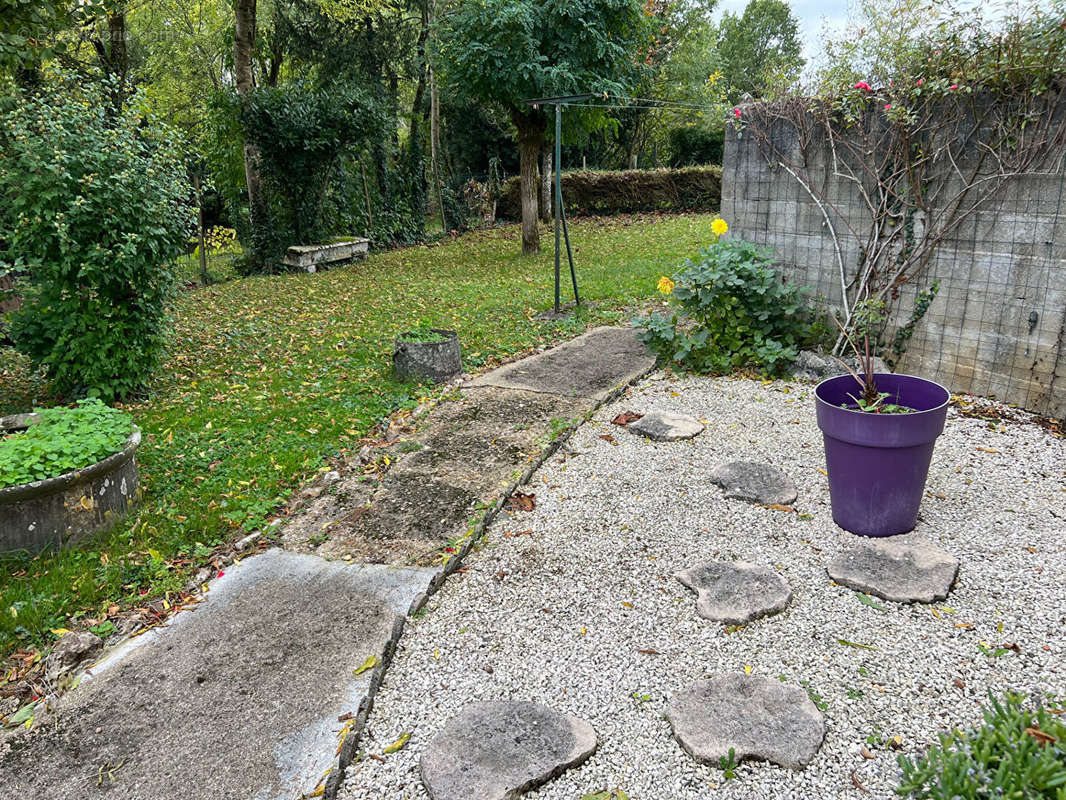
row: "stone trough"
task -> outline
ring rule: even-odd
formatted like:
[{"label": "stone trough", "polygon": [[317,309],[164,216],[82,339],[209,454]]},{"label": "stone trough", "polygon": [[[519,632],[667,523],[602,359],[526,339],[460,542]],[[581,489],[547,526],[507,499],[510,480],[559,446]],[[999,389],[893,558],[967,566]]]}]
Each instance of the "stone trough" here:
[{"label": "stone trough", "polygon": [[[122,518],[139,499],[139,475],[135,455],[141,440],[140,431],[135,427],[122,450],[95,464],[52,478],[0,489],[0,552],[26,550],[34,554],[49,548],[64,548],[95,532],[106,529]],[[36,415],[23,414],[0,418],[0,431],[7,433],[21,430],[37,422]]]}]

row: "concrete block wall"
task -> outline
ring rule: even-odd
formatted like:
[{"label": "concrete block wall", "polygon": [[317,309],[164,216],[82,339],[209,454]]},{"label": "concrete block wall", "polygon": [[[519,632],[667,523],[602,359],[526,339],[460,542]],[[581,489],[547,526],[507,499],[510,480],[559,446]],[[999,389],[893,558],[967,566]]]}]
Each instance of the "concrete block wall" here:
[{"label": "concrete block wall", "polygon": [[[1053,167],[1058,174],[1016,177],[988,206],[970,216],[940,247],[926,274],[915,284],[904,285],[897,309],[897,323],[909,318],[917,291],[939,279],[940,291],[916,330],[897,370],[936,380],[955,392],[991,396],[1052,418],[1066,417],[1066,181],[1061,157]],[[780,166],[770,165],[753,136],[727,131],[723,171],[721,212],[734,235],[774,249],[783,275],[794,282],[812,288],[831,308],[841,306],[841,285],[837,251],[822,211],[797,179]],[[826,166],[828,151],[808,148],[807,172],[819,175],[820,188],[841,214],[829,209],[849,280],[857,270],[859,246],[844,224],[865,232],[871,224],[854,183],[832,176]],[[795,137],[795,133],[779,123],[771,130],[777,147],[799,158],[799,144],[780,137]]]}]

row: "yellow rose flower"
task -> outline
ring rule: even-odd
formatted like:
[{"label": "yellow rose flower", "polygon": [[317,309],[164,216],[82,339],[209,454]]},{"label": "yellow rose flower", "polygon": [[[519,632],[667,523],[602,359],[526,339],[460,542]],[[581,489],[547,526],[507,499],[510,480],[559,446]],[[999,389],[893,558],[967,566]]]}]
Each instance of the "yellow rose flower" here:
[{"label": "yellow rose flower", "polygon": [[676,284],[669,278],[664,276],[659,279],[657,286],[658,290],[664,295],[669,295],[673,290]]},{"label": "yellow rose flower", "polygon": [[720,236],[724,234],[728,231],[728,225],[724,219],[716,218],[712,223],[711,227],[713,232],[716,236]]}]

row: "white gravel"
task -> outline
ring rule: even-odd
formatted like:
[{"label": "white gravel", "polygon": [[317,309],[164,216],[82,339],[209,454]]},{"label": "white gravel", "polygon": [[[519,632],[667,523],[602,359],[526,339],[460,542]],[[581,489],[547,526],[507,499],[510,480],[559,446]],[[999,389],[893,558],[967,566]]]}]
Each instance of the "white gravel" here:
[{"label": "white gravel", "polygon": [[[1033,424],[994,425],[952,414],[937,444],[918,530],[962,560],[958,583],[945,603],[873,609],[827,578],[826,565],[852,537],[833,525],[811,384],[674,377],[659,373],[595,416],[569,442],[576,455],[552,458],[533,478],[536,511],[500,515],[463,573],[452,576],[421,618],[410,621],[370,716],[361,758],[348,769],[343,800],[426,798],[417,768],[425,743],[468,701],[493,699],[534,699],[590,721],[600,738],[599,750],[584,766],[567,772],[527,797],[574,800],[597,790],[622,788],[635,800],[721,798],[890,798],[898,776],[894,736],[907,754],[919,751],[945,729],[976,724],[988,690],[1066,693],[1066,588],[1066,443]],[[745,762],[730,781],[716,768],[696,764],[676,743],[662,714],[668,696],[707,675],[746,669],[807,687],[824,704],[828,734],[814,762],[802,772]],[[695,598],[672,573],[711,558],[736,558],[777,567],[791,584],[795,597],[785,613],[757,621],[734,633],[695,614]],[[800,489],[795,514],[728,500],[703,477],[715,463],[738,459],[767,461],[787,471]],[[694,440],[655,444],[609,423],[625,409],[687,413],[707,421],[707,429]],[[993,659],[981,653],[978,644],[1016,644],[1020,650]],[[405,731],[413,736],[399,753],[379,755]],[[839,639],[870,645],[875,651],[840,645]]]}]

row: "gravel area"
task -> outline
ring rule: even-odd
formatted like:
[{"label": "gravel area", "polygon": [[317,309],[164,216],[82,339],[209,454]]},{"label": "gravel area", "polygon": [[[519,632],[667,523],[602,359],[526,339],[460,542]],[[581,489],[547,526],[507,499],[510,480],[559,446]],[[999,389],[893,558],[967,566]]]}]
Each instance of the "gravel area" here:
[{"label": "gravel area", "polygon": [[[814,423],[813,384],[679,377],[657,373],[615,403],[601,409],[534,477],[535,511],[500,514],[479,549],[406,630],[370,715],[361,758],[348,769],[342,799],[426,798],[417,767],[422,749],[450,718],[470,701],[500,699],[535,700],[588,721],[599,735],[600,747],[589,761],[526,796],[572,800],[594,791],[621,788],[635,800],[721,798],[889,798],[898,778],[897,751],[917,753],[943,730],[977,724],[988,690],[1066,693],[1066,589],[1066,443],[1033,424],[998,424],[950,413],[946,432],[938,439],[918,531],[962,560],[957,586],[943,604],[870,606],[826,576],[826,564],[854,538],[832,523],[820,433]],[[743,763],[731,781],[718,769],[697,764],[677,744],[663,715],[668,697],[707,675],[747,670],[805,687],[826,716],[827,738],[809,768],[793,771],[762,763]],[[718,557],[777,567],[793,588],[793,602],[784,612],[731,631],[696,614],[695,595],[673,577],[675,572]],[[726,499],[704,476],[717,463],[734,460],[764,461],[782,468],[798,485],[795,513]],[[690,414],[706,422],[707,429],[693,440],[657,444],[609,423],[625,409]],[[981,644],[1018,646],[995,659],[982,653]],[[405,731],[412,735],[403,750],[382,754]]]}]

